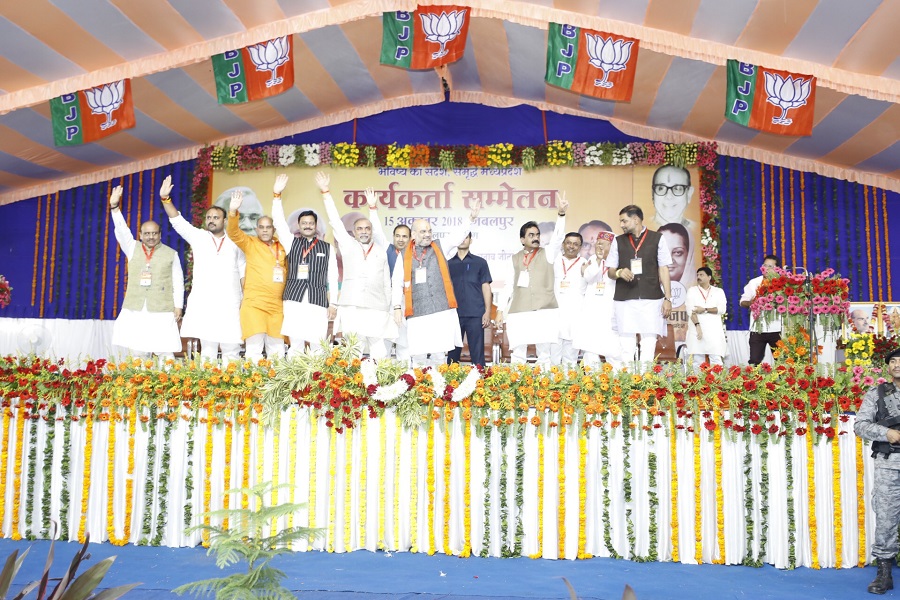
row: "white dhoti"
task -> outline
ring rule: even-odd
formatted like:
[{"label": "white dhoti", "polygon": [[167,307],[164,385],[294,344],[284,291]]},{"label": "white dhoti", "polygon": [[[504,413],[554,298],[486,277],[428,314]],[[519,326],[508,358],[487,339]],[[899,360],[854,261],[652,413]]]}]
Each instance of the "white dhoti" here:
[{"label": "white dhoti", "polygon": [[397,339],[398,329],[393,317],[388,311],[354,306],[339,306],[334,325],[334,332],[340,331],[345,334],[353,333],[362,338]]},{"label": "white dhoti", "polygon": [[284,318],[281,331],[282,335],[290,337],[292,347],[297,347],[304,342],[317,343],[327,336],[328,324],[328,317],[326,308],[304,301],[300,302],[285,300],[283,304]]},{"label": "white dhoti", "polygon": [[240,300],[234,305],[221,305],[222,299],[211,300],[207,303],[198,300],[198,296],[193,293],[189,297],[186,311],[183,318],[181,330],[181,336],[188,338],[195,338],[214,341],[223,344],[241,344],[243,340],[240,324]]},{"label": "white dhoti", "polygon": [[453,308],[428,315],[408,318],[406,322],[408,347],[407,352],[411,356],[433,353],[447,352],[457,347],[462,347],[462,340],[457,311]]},{"label": "white dhoti", "polygon": [[174,353],[182,351],[182,344],[174,312],[149,312],[145,306],[140,312],[123,308],[113,326],[112,344],[134,351],[145,353]]},{"label": "white dhoti", "polygon": [[511,313],[505,316],[507,334],[510,348],[530,344],[557,343],[559,338],[559,309],[543,309],[541,310]]},{"label": "white dhoti", "polygon": [[654,300],[646,299],[619,301],[614,302],[616,325],[619,335],[647,334],[663,337],[667,336],[667,324],[662,314],[663,299]]},{"label": "white dhoti", "polygon": [[596,354],[609,359],[618,359],[621,351],[619,335],[615,328],[612,297],[592,295],[585,297],[581,321],[574,331],[573,343],[575,347],[587,353]]}]

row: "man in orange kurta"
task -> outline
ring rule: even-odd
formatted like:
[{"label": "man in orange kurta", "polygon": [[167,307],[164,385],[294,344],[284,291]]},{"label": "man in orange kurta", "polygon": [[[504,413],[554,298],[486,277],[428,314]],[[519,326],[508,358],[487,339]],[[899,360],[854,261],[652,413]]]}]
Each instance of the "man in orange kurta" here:
[{"label": "man in orange kurta", "polygon": [[[256,227],[257,237],[249,236],[239,228],[239,218],[229,218],[226,231],[227,235],[245,254],[247,265],[240,314],[242,336],[245,342],[245,358],[256,361],[262,358],[264,348],[268,359],[284,357],[284,339],[281,334],[283,315],[282,296],[287,275],[285,247],[274,238],[274,225],[271,217],[263,216],[258,219]],[[242,201],[242,192],[234,191],[231,199],[229,215],[236,217]],[[276,179],[276,191],[279,184]]]}]

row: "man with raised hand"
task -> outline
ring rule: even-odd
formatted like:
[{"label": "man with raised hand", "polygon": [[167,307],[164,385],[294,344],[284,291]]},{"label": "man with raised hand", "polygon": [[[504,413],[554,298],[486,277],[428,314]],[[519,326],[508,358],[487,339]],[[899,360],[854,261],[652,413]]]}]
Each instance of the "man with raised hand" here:
[{"label": "man with raised hand", "polygon": [[334,330],[356,335],[361,343],[363,352],[368,353],[371,358],[383,358],[386,354],[385,339],[397,338],[397,326],[390,312],[391,283],[384,237],[380,227],[373,231],[373,223],[379,223],[376,197],[371,187],[365,190],[370,218],[357,218],[353,224],[353,236],[347,233],[329,190],[330,177],[323,172],[317,172],[316,183],[322,193],[325,209],[336,240],[340,246],[343,259],[343,273]]},{"label": "man with raised hand", "polygon": [[[408,352],[414,365],[426,364],[435,365],[445,363],[447,352],[462,344],[456,300],[445,255],[440,243],[433,239],[431,223],[425,219],[416,219],[411,228],[413,242],[408,245],[399,259],[392,276],[392,303],[395,321],[400,328],[405,322],[407,329]],[[451,251],[460,244],[470,231],[480,209],[480,201],[472,210],[469,223],[451,230],[445,237],[448,241],[448,247]]]},{"label": "man with raised hand", "polygon": [[127,348],[132,356],[141,357],[157,354],[162,359],[170,358],[182,348],[178,326],[184,303],[184,278],[179,258],[175,250],[161,243],[159,224],[153,221],[146,221],[140,225],[140,242],[135,240],[121,212],[120,207],[123,190],[122,186],[115,186],[112,191],[109,200],[116,240],[128,260],[127,266],[128,278],[122,309],[114,324],[112,341],[113,345]]},{"label": "man with raised hand", "polygon": [[512,363],[527,363],[527,346],[534,343],[537,353],[537,363],[545,369],[552,363],[551,346],[559,342],[559,318],[558,303],[554,290],[555,286],[554,263],[560,253],[565,233],[565,216],[569,205],[564,193],[559,193],[558,216],[551,241],[546,247],[542,247],[540,230],[537,222],[529,221],[520,227],[521,250],[513,255],[504,280],[505,284],[498,306],[497,322],[506,322]]},{"label": "man with raised hand", "polygon": [[[255,362],[262,358],[264,349],[267,357],[271,359],[284,357],[284,340],[281,332],[283,321],[283,303],[282,299],[287,271],[286,264],[287,253],[283,245],[274,238],[275,229],[272,217],[263,215],[256,222],[256,237],[248,235],[241,229],[239,215],[244,199],[242,190],[236,188],[231,195],[226,232],[228,236],[245,254],[247,267],[240,310],[240,323],[245,346],[245,357]],[[280,174],[278,179],[288,177]]]},{"label": "man with raised hand", "polygon": [[303,350],[307,341],[315,345],[327,336],[328,321],[335,319],[338,290],[338,270],[334,247],[317,237],[318,215],[312,210],[303,210],[298,217],[301,237],[293,237],[285,217],[281,196],[289,178],[285,175],[276,179],[273,202],[273,221],[279,239],[292,241],[288,251],[288,271],[283,297],[284,319],[281,334],[290,337],[289,356],[295,356]]},{"label": "man with raised hand", "polygon": [[171,176],[167,176],[161,184],[160,193],[162,205],[173,227],[191,246],[194,260],[191,291],[187,301],[187,307],[182,323],[181,336],[200,339],[201,355],[206,360],[216,360],[221,347],[223,361],[238,360],[240,356],[241,334],[240,321],[241,283],[246,267],[244,254],[225,234],[226,210],[215,206],[208,208],[204,216],[205,229],[196,228],[183,218],[170,199],[172,189]]},{"label": "man with raised hand", "polygon": [[581,308],[587,280],[581,274],[587,260],[580,254],[584,240],[578,232],[568,232],[562,242],[562,256],[553,263],[554,275],[554,290],[559,308],[559,338],[557,343],[551,345],[551,364],[577,365],[579,351],[573,344],[574,334],[583,319]]}]

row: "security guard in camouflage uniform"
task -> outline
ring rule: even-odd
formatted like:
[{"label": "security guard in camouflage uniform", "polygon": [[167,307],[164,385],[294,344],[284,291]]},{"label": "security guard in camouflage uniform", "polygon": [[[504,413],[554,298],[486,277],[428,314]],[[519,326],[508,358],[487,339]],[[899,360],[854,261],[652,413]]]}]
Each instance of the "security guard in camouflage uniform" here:
[{"label": "security guard in camouflage uniform", "polygon": [[887,373],[892,380],[872,388],[866,392],[854,426],[855,435],[872,441],[873,455],[875,460],[874,483],[872,502],[876,519],[875,537],[872,552],[877,562],[878,570],[877,578],[868,586],[869,593],[882,594],[894,588],[891,571],[893,560],[900,550],[900,538],[897,533],[900,522],[900,348],[886,357]]}]

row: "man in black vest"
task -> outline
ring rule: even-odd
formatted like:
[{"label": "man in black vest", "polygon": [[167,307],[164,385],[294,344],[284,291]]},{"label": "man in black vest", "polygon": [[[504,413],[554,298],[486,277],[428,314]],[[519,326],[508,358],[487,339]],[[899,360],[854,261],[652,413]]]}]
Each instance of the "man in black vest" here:
[{"label": "man in black vest", "polygon": [[607,261],[609,277],[617,281],[614,298],[615,315],[624,360],[631,360],[637,349],[636,335],[641,334],[639,361],[651,362],[655,359],[657,337],[666,335],[666,320],[670,315],[672,306],[669,271],[668,267],[672,262],[671,254],[663,235],[648,229],[643,225],[643,210],[635,205],[628,205],[619,212],[619,222],[623,232],[612,246]]},{"label": "man in black vest", "polygon": [[281,334],[290,337],[289,357],[296,355],[305,348],[305,341],[315,345],[327,336],[328,322],[336,317],[338,286],[338,268],[333,246],[317,237],[318,218],[313,210],[304,210],[298,217],[301,237],[294,237],[285,218],[281,195],[287,183],[287,177],[276,180],[272,210],[275,229],[287,252],[287,275],[283,297],[284,318]]},{"label": "man in black vest", "polygon": [[875,514],[875,534],[871,553],[877,561],[878,569],[877,577],[868,587],[869,593],[882,594],[893,588],[892,573],[892,563],[900,548],[898,529],[900,522],[900,429],[900,373],[900,348],[890,353],[886,359],[887,373],[893,380],[872,388],[865,393],[861,407],[857,413],[854,429],[856,436],[873,441],[872,447],[875,466],[874,472],[873,507]]}]

